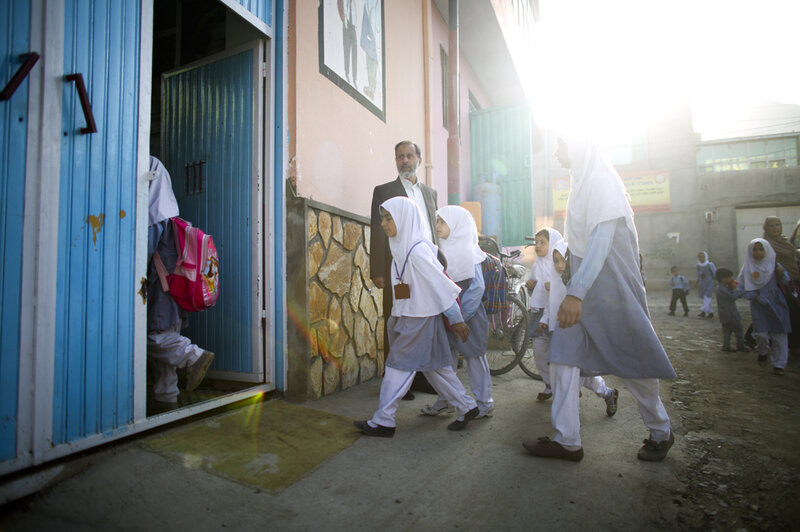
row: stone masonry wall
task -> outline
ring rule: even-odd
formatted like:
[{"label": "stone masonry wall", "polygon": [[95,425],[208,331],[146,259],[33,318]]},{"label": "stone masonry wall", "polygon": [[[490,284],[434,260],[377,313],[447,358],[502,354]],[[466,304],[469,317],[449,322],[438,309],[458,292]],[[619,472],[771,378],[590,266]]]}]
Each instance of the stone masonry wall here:
[{"label": "stone masonry wall", "polygon": [[306,210],[306,242],[308,321],[308,398],[318,398],[350,387],[384,373],[383,343],[382,291],[375,287],[370,279],[369,258],[370,227],[368,223],[334,212],[329,212],[317,204],[309,204]]}]

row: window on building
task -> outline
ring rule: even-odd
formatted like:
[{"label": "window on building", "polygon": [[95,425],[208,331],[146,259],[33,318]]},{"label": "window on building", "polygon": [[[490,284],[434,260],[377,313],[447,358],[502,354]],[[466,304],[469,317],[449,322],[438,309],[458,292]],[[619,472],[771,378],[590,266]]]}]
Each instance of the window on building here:
[{"label": "window on building", "polygon": [[441,77],[442,97],[442,116],[443,120],[442,124],[445,129],[448,129],[449,119],[449,62],[448,55],[443,46],[440,46]]},{"label": "window on building", "polygon": [[724,143],[707,144],[699,147],[697,153],[697,164],[699,172],[741,171],[751,169],[776,168],[798,166],[798,136],[780,138],[758,139],[746,141],[735,141]]}]

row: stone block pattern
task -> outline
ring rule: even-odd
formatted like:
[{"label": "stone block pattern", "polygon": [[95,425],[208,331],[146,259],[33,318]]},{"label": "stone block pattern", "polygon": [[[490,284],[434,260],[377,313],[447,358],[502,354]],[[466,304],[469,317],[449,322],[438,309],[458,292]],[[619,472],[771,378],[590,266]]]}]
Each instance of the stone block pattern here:
[{"label": "stone block pattern", "polygon": [[310,348],[309,379],[312,397],[317,398],[345,389],[382,374],[384,366],[382,304],[382,291],[373,285],[370,278],[368,254],[370,225],[308,206],[307,215],[307,238],[306,249],[308,268],[308,331]]}]

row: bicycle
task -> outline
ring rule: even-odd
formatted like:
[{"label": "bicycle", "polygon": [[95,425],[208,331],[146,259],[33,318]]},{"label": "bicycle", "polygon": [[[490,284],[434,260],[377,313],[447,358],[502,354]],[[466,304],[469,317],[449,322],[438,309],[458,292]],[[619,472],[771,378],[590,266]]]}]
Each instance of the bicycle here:
[{"label": "bicycle", "polygon": [[[488,315],[489,323],[489,336],[486,355],[491,375],[495,376],[506,373],[518,364],[520,358],[524,353],[527,337],[527,330],[528,314],[524,304],[514,292],[514,284],[507,281],[506,288],[506,301],[500,312]],[[507,280],[512,266],[508,261],[519,255],[519,251],[512,252],[509,256],[498,251]]]},{"label": "bicycle", "polygon": [[[518,360],[518,364],[525,374],[536,380],[543,380],[536,367],[535,363],[533,347],[533,337],[526,337],[523,351]],[[522,289],[527,295],[527,289],[525,286],[525,281],[523,278],[522,285]],[[526,240],[533,242],[535,238],[532,236],[525,236]],[[528,301],[526,297],[525,306],[527,312],[528,307]]]}]

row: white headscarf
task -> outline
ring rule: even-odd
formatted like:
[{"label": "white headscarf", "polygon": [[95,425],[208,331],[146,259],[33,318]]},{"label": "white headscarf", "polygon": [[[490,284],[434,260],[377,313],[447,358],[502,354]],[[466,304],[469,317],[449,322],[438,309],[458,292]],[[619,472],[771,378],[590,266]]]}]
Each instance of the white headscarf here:
[{"label": "white headscarf", "polygon": [[571,252],[580,257],[584,257],[590,234],[597,225],[603,222],[624,217],[630,230],[636,235],[632,209],[629,203],[624,184],[608,158],[595,144],[587,140],[569,136],[560,136],[567,145],[571,167],[570,171],[571,177],[570,191],[568,200],[565,232],[570,245]]},{"label": "white headscarf", "polygon": [[444,274],[444,270],[437,258],[437,247],[423,235],[430,229],[414,201],[404,196],[387,199],[381,206],[391,214],[397,229],[397,235],[388,238],[389,244],[393,259],[391,269],[392,286],[402,283],[409,284],[411,297],[407,299],[397,299],[393,300],[392,316],[424,317],[437,315],[452,306],[460,292],[460,288]]},{"label": "white headscarf", "polygon": [[558,322],[557,317],[560,306],[567,294],[567,290],[565,285],[562,280],[561,275],[555,268],[554,262],[552,258],[554,252],[558,251],[566,260],[567,256],[567,243],[562,239],[555,244],[555,246],[551,245],[548,254],[550,261],[551,274],[550,275],[550,286],[548,308],[549,310],[548,327],[551,331],[555,331],[558,327]]},{"label": "white headscarf", "polygon": [[[737,279],[738,283],[743,286],[746,291],[758,290],[767,284],[773,276],[776,265],[776,254],[769,242],[762,238],[754,238],[748,245],[747,252],[744,264]],[[765,251],[765,256],[762,260],[758,261],[753,258],[752,253],[753,248],[756,243],[761,243]]]},{"label": "white headscarf", "polygon": [[701,266],[707,266],[709,257],[707,252],[706,251],[702,251],[697,255],[702,254],[704,257],[703,261],[699,260],[698,261],[698,265]]},{"label": "white headscarf", "polygon": [[470,279],[474,276],[475,264],[480,264],[485,260],[486,254],[480,249],[477,228],[471,213],[463,207],[451,205],[440,208],[436,213],[446,223],[450,230],[449,236],[445,239],[440,239],[439,246],[444,254],[447,261],[447,274],[455,282]]},{"label": "white headscarf", "polygon": [[549,246],[547,253],[541,257],[537,256],[531,268],[531,278],[538,280],[531,294],[530,303],[531,308],[536,308],[543,307],[547,304],[549,296],[544,284],[550,281],[552,270],[552,253],[554,246],[563,241],[563,237],[559,231],[549,228],[544,228],[548,233]]},{"label": "white headscarf", "polygon": [[159,159],[152,156],[150,158],[150,171],[155,174],[149,185],[149,225],[153,225],[161,221],[174,217],[179,216],[179,208],[172,187],[170,175]]}]

